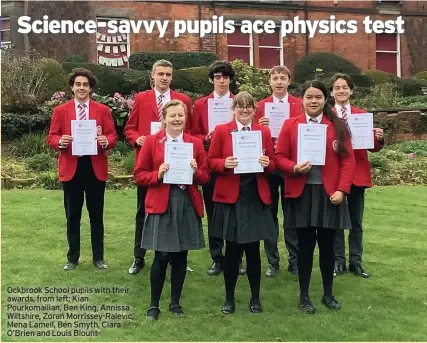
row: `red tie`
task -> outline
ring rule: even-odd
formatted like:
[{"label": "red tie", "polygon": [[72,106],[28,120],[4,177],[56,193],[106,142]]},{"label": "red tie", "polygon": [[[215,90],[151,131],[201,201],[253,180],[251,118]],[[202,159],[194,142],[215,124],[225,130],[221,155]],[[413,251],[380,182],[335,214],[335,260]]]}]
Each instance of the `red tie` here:
[{"label": "red tie", "polygon": [[86,109],[86,104],[79,104],[78,107],[80,109],[78,118],[80,119],[78,120],[86,120],[86,114],[85,107]]},{"label": "red tie", "polygon": [[347,112],[345,107],[342,107],[341,110],[342,114],[342,118],[343,120],[347,120]]},{"label": "red tie", "polygon": [[164,95],[162,94],[160,94],[158,98],[158,103],[157,105],[158,113],[159,120],[161,123],[162,119],[162,115],[163,101]]}]

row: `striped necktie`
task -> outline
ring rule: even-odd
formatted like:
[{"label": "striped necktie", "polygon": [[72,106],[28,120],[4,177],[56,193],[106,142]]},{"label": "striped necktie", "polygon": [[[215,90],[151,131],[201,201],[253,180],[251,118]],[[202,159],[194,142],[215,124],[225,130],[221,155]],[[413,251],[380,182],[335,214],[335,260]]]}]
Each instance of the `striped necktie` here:
[{"label": "striped necktie", "polygon": [[315,118],[310,118],[309,121],[310,123],[317,124],[318,122],[319,121]]},{"label": "striped necktie", "polygon": [[86,120],[86,104],[79,104],[78,106],[79,110],[78,119],[81,120]]},{"label": "striped necktie", "polygon": [[345,107],[342,107],[341,110],[341,117],[343,120],[347,120],[347,112]]},{"label": "striped necktie", "polygon": [[158,116],[160,123],[162,120],[162,109],[164,104],[163,103],[163,99],[166,97],[162,94],[160,94],[158,98],[157,108],[158,112]]},{"label": "striped necktie", "polygon": [[[179,188],[183,190],[184,190],[188,187],[185,185],[179,184],[181,185],[178,185]],[[177,139],[173,139],[172,142],[178,142],[178,140]]]}]

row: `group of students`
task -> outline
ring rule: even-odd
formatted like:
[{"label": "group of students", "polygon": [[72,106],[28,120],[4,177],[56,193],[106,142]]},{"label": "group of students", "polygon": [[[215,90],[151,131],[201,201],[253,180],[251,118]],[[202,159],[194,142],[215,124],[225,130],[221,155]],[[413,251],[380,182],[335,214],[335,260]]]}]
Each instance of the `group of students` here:
[{"label": "group of students", "polygon": [[[349,101],[355,86],[347,74],[336,74],[331,80],[330,93],[322,82],[316,80],[304,82],[300,100],[287,92],[292,79],[289,69],[283,66],[273,67],[268,76],[273,95],[257,103],[248,92],[232,95],[229,87],[236,73],[228,61],[217,61],[210,66],[209,77],[214,89],[213,93],[196,101],[192,109],[188,97],[169,88],[173,77],[173,67],[169,61],[159,60],[152,67],[153,89],[138,93],[125,128],[125,136],[135,149],[134,179],[137,186],[137,207],[135,231],[134,260],[128,273],[135,274],[145,265],[146,248],[155,251],[150,273],[151,300],[146,317],[156,320],[160,313],[160,300],[168,265],[171,264],[171,299],[168,310],[177,315],[184,315],[180,300],[187,269],[188,251],[205,248],[202,224],[205,206],[208,226],[209,247],[213,263],[207,274],[216,276],[223,270],[225,289],[225,301],[221,309],[225,315],[235,312],[235,291],[238,275],[247,273],[251,292],[248,309],[255,314],[264,311],[260,299],[261,265],[259,241],[263,241],[269,265],[266,275],[273,278],[279,269],[278,238],[279,234],[278,207],[280,197],[283,212],[285,241],[289,256],[288,271],[299,276],[300,296],[299,307],[303,312],[314,313],[315,308],[310,299],[309,292],[314,250],[317,240],[323,285],[322,303],[328,308],[338,310],[340,305],[333,295],[333,277],[346,271],[344,229],[349,229],[350,262],[349,270],[358,276],[369,277],[362,265],[362,223],[365,188],[372,187],[367,150],[353,150],[350,133],[346,120],[349,115],[365,112],[350,105]],[[70,83],[75,99],[55,108],[48,137],[49,146],[59,151],[59,176],[63,186],[69,248],[66,270],[72,270],[77,266],[80,253],[80,222],[84,193],[90,218],[93,260],[98,269],[106,269],[103,259],[103,201],[108,168],[107,151],[113,149],[117,139],[109,108],[88,99],[97,81],[89,71],[80,69],[70,75]],[[249,174],[234,174],[239,160],[233,155],[232,132],[261,130],[263,155],[258,158],[264,172]],[[309,161],[297,164],[298,124],[323,124],[327,126],[325,166],[312,166]],[[185,142],[193,144],[193,158],[190,163],[193,173],[193,185],[164,184],[163,179],[170,166],[164,162],[166,143]],[[71,147],[70,120],[96,119],[98,135],[98,156],[73,156]],[[208,115],[209,99],[231,98],[232,120],[209,131]],[[268,119],[265,115],[265,103],[289,103],[290,118],[285,121],[277,140],[271,137]],[[375,128],[375,152],[384,145],[383,130]],[[153,124],[161,122],[161,129],[152,135]],[[242,264],[243,252],[246,257],[246,271]]]}]

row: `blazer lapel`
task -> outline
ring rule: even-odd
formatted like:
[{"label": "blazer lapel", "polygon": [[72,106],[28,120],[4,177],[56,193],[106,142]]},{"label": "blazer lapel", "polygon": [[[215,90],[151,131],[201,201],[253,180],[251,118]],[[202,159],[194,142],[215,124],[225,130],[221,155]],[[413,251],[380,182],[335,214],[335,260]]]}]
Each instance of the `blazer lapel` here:
[{"label": "blazer lapel", "polygon": [[76,120],[77,114],[76,114],[74,98],[67,103],[66,110],[68,116],[70,120]]},{"label": "blazer lapel", "polygon": [[151,107],[152,107],[154,113],[158,116],[157,101],[156,96],[156,94],[153,88],[149,93],[148,96],[148,102],[149,102]]},{"label": "blazer lapel", "polygon": [[96,120],[98,115],[98,108],[93,100],[90,100],[89,103],[89,119],[94,120]]}]

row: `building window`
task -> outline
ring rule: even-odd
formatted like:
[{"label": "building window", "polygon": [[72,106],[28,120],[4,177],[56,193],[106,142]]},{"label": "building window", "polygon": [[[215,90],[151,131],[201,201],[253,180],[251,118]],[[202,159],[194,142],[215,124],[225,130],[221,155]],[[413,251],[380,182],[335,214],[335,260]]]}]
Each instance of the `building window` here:
[{"label": "building window", "polygon": [[227,35],[227,40],[228,60],[231,61],[238,59],[242,60],[246,63],[252,66],[253,64],[253,47],[252,34],[241,33],[240,26],[235,26],[235,32]]},{"label": "building window", "polygon": [[376,34],[376,69],[391,73],[400,77],[401,76],[400,63],[400,38],[399,34],[387,34]]},{"label": "building window", "polygon": [[97,55],[97,63],[100,65],[124,68],[129,68],[128,60],[130,53],[129,33],[124,34],[118,33],[113,34],[108,32],[107,23],[110,20],[129,20],[125,18],[97,18],[97,31],[96,35]]},{"label": "building window", "polygon": [[283,57],[283,43],[280,32],[280,28],[276,28],[275,32],[271,34],[265,33],[259,34],[259,67],[262,69],[270,69],[275,66],[284,64]]},{"label": "building window", "polygon": [[1,18],[1,48],[10,48],[12,44],[11,43],[11,37],[10,22],[10,18]]}]

